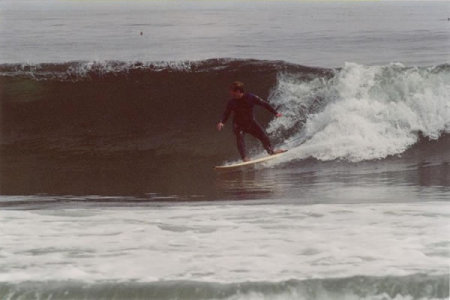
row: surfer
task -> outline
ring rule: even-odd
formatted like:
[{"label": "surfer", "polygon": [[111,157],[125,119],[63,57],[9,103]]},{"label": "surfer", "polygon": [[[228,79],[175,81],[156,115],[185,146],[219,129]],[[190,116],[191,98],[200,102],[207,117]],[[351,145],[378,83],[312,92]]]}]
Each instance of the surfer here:
[{"label": "surfer", "polygon": [[243,161],[250,161],[246,154],[244,138],[244,134],[248,133],[260,140],[267,153],[271,155],[283,152],[285,150],[273,150],[269,138],[263,129],[256,121],[254,117],[253,110],[254,105],[259,105],[271,112],[277,117],[281,117],[283,115],[277,112],[270,104],[253,94],[244,92],[244,83],[235,80],[230,87],[230,94],[232,98],[228,102],[225,110],[221,119],[216,126],[219,131],[223,128],[232,111],[234,112],[233,125],[233,131],[236,137],[237,146],[241,157]]}]

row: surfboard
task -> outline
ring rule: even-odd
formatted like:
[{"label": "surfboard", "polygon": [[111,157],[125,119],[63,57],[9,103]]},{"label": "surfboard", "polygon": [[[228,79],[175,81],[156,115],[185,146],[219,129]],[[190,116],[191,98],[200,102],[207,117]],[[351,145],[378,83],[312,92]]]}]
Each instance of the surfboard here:
[{"label": "surfboard", "polygon": [[284,151],[273,155],[270,155],[255,159],[245,162],[236,163],[227,165],[215,166],[216,171],[217,170],[223,170],[234,169],[253,165],[270,160],[277,158],[287,152],[287,150],[282,150]]}]

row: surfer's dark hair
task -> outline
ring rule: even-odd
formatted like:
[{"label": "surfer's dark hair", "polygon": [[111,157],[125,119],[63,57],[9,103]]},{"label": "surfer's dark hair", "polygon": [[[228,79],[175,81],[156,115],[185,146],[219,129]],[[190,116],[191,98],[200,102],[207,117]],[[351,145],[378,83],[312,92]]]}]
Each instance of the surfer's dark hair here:
[{"label": "surfer's dark hair", "polygon": [[236,81],[231,84],[231,89],[234,91],[240,91],[242,94],[244,91],[244,85],[243,83],[239,81]]}]

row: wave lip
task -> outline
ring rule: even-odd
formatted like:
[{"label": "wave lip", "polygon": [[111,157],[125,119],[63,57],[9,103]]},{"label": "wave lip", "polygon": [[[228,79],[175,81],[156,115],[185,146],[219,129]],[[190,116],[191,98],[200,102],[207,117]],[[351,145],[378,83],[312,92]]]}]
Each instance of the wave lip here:
[{"label": "wave lip", "polygon": [[315,67],[309,67],[282,61],[268,60],[224,58],[213,58],[215,59],[199,60],[161,61],[95,61],[77,61],[62,63],[14,64],[0,64],[0,76],[22,78],[26,78],[38,80],[50,80],[73,81],[87,79],[96,79],[106,77],[139,74],[151,72],[163,72],[218,73],[250,71],[252,72],[283,71],[302,73],[331,74],[331,69]]}]

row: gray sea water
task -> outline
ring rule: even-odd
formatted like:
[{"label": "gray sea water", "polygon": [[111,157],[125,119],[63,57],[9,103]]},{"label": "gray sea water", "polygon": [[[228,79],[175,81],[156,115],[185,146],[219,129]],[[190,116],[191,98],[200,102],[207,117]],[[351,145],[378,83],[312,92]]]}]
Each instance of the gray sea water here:
[{"label": "gray sea water", "polygon": [[[450,1],[157,1],[82,1],[0,0],[0,96],[1,104],[0,193],[0,299],[448,299],[450,272]],[[231,130],[217,133],[214,127],[224,107],[229,81],[240,79],[284,114],[282,118],[270,119],[260,111],[257,115],[276,145],[290,149],[282,158],[250,169],[218,173],[211,167],[238,159]],[[247,136],[251,156],[262,155],[262,148]]]},{"label": "gray sea water", "polygon": [[449,61],[449,1],[232,1],[68,1],[42,0],[20,1],[1,0],[0,5],[2,15],[0,33],[0,62],[6,63],[49,62],[64,62],[74,60],[166,61],[195,60],[220,57],[282,60],[310,66],[327,67],[340,67],[346,62],[366,64],[384,64],[392,62],[400,62],[410,65],[428,65],[441,64]]}]

